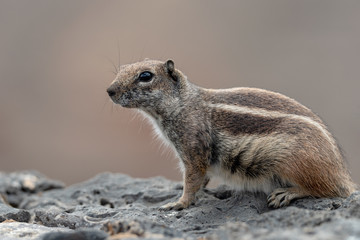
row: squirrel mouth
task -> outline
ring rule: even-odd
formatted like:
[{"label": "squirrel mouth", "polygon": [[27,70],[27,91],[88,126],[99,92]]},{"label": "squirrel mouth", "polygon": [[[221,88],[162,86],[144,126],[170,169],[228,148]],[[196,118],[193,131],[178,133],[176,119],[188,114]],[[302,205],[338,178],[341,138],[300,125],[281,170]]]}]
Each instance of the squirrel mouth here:
[{"label": "squirrel mouth", "polygon": [[125,107],[129,108],[134,107],[132,103],[130,94],[126,93],[125,93],[121,95],[120,95],[118,99],[117,99],[115,103],[119,104],[123,107]]},{"label": "squirrel mouth", "polygon": [[138,107],[138,104],[136,100],[134,100],[132,95],[130,92],[127,92],[123,93],[119,93],[115,95],[111,96],[110,97],[112,101],[116,104],[118,104],[122,106],[123,107],[130,108],[134,108]]}]

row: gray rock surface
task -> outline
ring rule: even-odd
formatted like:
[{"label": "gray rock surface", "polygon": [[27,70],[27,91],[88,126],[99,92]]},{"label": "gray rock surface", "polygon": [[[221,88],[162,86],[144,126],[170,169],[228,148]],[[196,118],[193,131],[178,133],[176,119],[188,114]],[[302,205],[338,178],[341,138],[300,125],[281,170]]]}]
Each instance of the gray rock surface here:
[{"label": "gray rock surface", "polygon": [[4,203],[0,202],[0,222],[3,222],[7,220],[13,220],[19,222],[29,222],[31,218],[31,215],[29,211],[24,210],[20,209],[16,209]]},{"label": "gray rock surface", "polygon": [[[167,202],[178,200],[182,192],[182,184],[159,177],[144,179],[137,179],[120,174],[103,173],[87,181],[64,188],[60,183],[42,178],[43,183],[35,186],[44,186],[47,181],[52,187],[43,188],[35,187],[33,191],[19,190],[16,195],[20,200],[16,201],[19,209],[13,208],[4,203],[0,204],[0,223],[0,236],[5,232],[1,230],[10,224],[6,218],[18,222],[24,222],[42,230],[41,234],[34,234],[34,238],[24,238],[17,234],[14,239],[134,239],[138,238],[147,239],[196,239],[200,238],[213,239],[277,239],[360,239],[360,192],[355,193],[347,199],[299,199],[286,208],[274,210],[267,207],[265,195],[242,192],[235,192],[224,186],[213,189],[206,189],[198,194],[198,200],[190,208],[179,211],[162,212],[157,209]],[[7,198],[7,193],[2,190],[9,188],[5,185],[10,181],[4,181],[0,174],[0,190]],[[23,176],[23,173],[13,173],[12,178],[16,180],[16,175]],[[29,230],[24,227],[24,231],[29,237]],[[66,231],[59,233],[59,229]],[[22,228],[18,227],[18,233]],[[38,172],[33,174],[39,176]]]},{"label": "gray rock surface", "polygon": [[18,207],[22,200],[28,196],[34,194],[43,192],[48,190],[55,189],[63,188],[65,185],[61,182],[53,180],[47,178],[43,175],[35,171],[21,171],[23,172],[4,173],[0,172],[0,192],[5,201],[9,203],[12,207]]},{"label": "gray rock surface", "polygon": [[18,222],[12,221],[6,221],[1,223],[0,224],[0,239],[7,240],[11,240],[24,239],[28,240],[37,239],[43,239],[43,237],[47,234],[59,234],[64,235],[71,230],[64,228],[51,228],[35,224]]}]

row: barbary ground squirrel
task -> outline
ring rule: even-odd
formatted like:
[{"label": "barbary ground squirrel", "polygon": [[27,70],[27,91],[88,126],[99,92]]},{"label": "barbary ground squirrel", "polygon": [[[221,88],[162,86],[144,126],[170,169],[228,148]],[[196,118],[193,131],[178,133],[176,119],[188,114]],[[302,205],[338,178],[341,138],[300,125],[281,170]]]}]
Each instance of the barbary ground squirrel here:
[{"label": "barbary ground squirrel", "polygon": [[161,209],[166,210],[187,208],[195,199],[196,192],[209,181],[210,176],[220,176],[225,182],[247,191],[261,191],[268,194],[268,206],[276,208],[286,206],[294,199],[310,196],[317,197],[346,197],[355,191],[356,186],[352,181],[338,146],[322,120],[309,109],[296,101],[279,93],[253,88],[205,89],[190,83],[182,72],[175,68],[172,59],[165,62],[145,59],[144,61],[122,66],[107,91],[113,102],[124,107],[140,109],[152,122],[157,133],[172,146],[179,158],[183,173],[184,187],[182,197],[176,202],[164,205]]}]

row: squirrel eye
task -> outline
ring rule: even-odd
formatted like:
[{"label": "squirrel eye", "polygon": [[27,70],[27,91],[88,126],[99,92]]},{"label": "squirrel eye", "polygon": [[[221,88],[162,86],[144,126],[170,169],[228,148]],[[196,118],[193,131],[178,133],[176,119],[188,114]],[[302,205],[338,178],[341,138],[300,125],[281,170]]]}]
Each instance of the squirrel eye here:
[{"label": "squirrel eye", "polygon": [[148,82],[152,80],[153,74],[151,72],[147,71],[143,72],[140,74],[138,79],[142,82]]}]

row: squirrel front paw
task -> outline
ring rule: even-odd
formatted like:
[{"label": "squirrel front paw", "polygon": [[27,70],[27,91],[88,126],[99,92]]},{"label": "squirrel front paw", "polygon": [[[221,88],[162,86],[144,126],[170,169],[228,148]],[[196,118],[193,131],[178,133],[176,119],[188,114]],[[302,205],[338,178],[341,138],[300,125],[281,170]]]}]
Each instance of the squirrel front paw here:
[{"label": "squirrel front paw", "polygon": [[160,211],[167,211],[174,210],[179,211],[183,209],[188,207],[189,205],[184,202],[180,201],[176,202],[171,202],[164,205],[159,208]]}]

